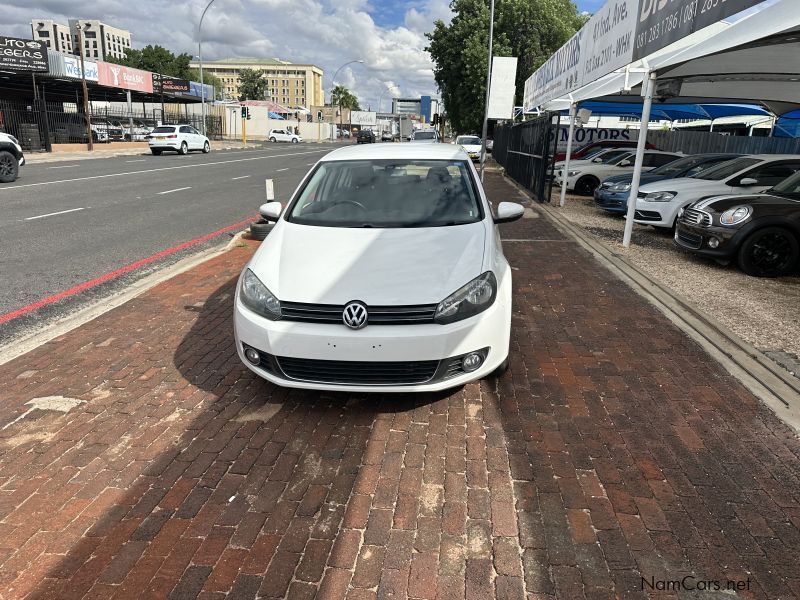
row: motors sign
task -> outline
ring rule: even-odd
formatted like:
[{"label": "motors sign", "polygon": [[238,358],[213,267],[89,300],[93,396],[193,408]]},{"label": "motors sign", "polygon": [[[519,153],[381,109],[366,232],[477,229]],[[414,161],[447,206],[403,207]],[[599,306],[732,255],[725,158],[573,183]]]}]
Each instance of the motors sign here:
[{"label": "motors sign", "polygon": [[634,61],[645,57],[697,31],[753,6],[760,4],[766,0],[640,0],[635,42]]},{"label": "motors sign", "polygon": [[149,93],[153,93],[153,85],[152,74],[149,72],[100,61],[98,61],[98,81],[100,85],[144,92]]},{"label": "motors sign", "polygon": [[0,70],[15,72],[19,71],[36,72],[49,72],[49,67],[47,51],[45,44],[38,41],[0,36]]}]

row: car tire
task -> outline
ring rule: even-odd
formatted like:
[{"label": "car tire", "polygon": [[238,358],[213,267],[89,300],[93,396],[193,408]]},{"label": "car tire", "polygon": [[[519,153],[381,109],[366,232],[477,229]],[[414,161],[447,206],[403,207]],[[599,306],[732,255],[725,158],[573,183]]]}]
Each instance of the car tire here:
[{"label": "car tire", "polygon": [[600,185],[600,181],[595,176],[587,175],[578,179],[575,186],[575,192],[582,195],[593,195],[596,188]]},{"label": "car tire", "polygon": [[158,149],[151,149],[152,154],[157,156],[162,154],[162,150]]},{"label": "car tire", "polygon": [[205,153],[209,153],[210,151],[210,145],[208,141],[207,140],[204,144],[202,152]]},{"label": "car tire", "polygon": [[296,138],[293,138],[292,141],[293,144],[296,144],[300,141]]},{"label": "car tire", "polygon": [[19,161],[14,155],[7,151],[0,151],[0,182],[5,183],[9,183],[14,181],[18,178],[19,165]]},{"label": "car tire", "polygon": [[183,142],[182,142],[178,152],[180,153],[178,154],[184,155],[188,154],[188,145],[185,141]]},{"label": "car tire", "polygon": [[250,223],[250,238],[257,240],[264,240],[272,229],[276,225],[263,219]]},{"label": "car tire", "polygon": [[270,142],[275,143],[277,142],[277,139],[274,137],[270,137],[269,140]]},{"label": "car tire", "polygon": [[743,272],[751,276],[758,277],[778,277],[790,274],[798,265],[798,259],[800,255],[800,243],[794,233],[781,227],[765,227],[750,234],[742,243],[738,252],[738,263]]}]

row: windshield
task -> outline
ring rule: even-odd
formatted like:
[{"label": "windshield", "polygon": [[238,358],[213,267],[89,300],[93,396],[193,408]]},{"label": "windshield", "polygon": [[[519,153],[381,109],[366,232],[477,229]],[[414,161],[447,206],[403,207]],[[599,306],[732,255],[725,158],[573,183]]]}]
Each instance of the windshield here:
[{"label": "windshield", "polygon": [[691,157],[681,158],[666,164],[651,171],[652,174],[664,176],[670,178],[678,177],[698,167],[702,167],[701,169],[697,169],[697,171],[708,169],[722,162],[730,160],[730,157],[719,157],[715,159],[711,159],[701,156],[689,156]]},{"label": "windshield", "polygon": [[[597,164],[616,164],[617,161],[622,160],[622,158],[631,154],[629,150],[618,150],[620,149],[610,150],[606,149],[606,150],[588,160]],[[584,161],[588,159],[580,159]]]},{"label": "windshield", "polygon": [[796,197],[800,196],[800,170],[793,175],[773,187],[770,191],[778,195]]},{"label": "windshield", "polygon": [[170,126],[160,126],[153,129],[152,133],[173,133],[175,132],[175,128]]},{"label": "windshield", "polygon": [[622,153],[614,156],[608,159],[604,155],[602,163],[612,165],[617,165],[622,162],[626,160],[630,161],[631,166],[635,160],[635,154],[628,151],[623,151]]},{"label": "windshield", "polygon": [[481,145],[481,141],[479,137],[473,136],[459,136],[456,140],[456,144],[467,145]]},{"label": "windshield", "polygon": [[425,132],[415,132],[413,135],[414,139],[416,140],[435,139],[435,133],[432,131],[429,131]]},{"label": "windshield", "polygon": [[694,175],[691,177],[699,179],[719,181],[731,176],[742,170],[761,162],[759,159],[751,158],[738,158],[723,163]]},{"label": "windshield", "polygon": [[310,225],[345,227],[428,227],[457,225],[478,222],[483,218],[483,212],[466,162],[441,160],[387,160],[321,162],[287,212],[287,221]]}]

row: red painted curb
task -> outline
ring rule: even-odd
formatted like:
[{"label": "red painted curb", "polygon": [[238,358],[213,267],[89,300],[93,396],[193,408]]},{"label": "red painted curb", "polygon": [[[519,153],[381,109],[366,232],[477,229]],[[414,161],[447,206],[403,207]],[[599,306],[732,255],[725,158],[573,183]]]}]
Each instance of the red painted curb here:
[{"label": "red painted curb", "polygon": [[206,241],[212,238],[242,226],[252,221],[253,217],[244,220],[159,252],[150,256],[77,285],[73,287],[13,311],[0,315],[0,324],[2,324],[46,306],[70,297],[91,288],[133,271],[162,258]]}]

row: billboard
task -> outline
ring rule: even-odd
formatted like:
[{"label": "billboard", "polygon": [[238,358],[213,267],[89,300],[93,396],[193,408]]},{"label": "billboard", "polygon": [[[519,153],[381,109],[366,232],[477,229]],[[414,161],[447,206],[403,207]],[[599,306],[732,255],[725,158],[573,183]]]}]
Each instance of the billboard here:
[{"label": "billboard", "polygon": [[47,49],[43,42],[25,39],[0,36],[0,70],[15,72],[20,71],[47,72],[49,68]]},{"label": "billboard", "polygon": [[[79,79],[82,79],[81,66],[81,62],[79,57],[67,55],[62,55],[62,61],[64,69],[64,73],[67,77]],[[97,63],[93,61],[84,60],[84,64],[85,78],[87,81],[98,82],[99,76]]]},{"label": "billboard", "polygon": [[175,93],[182,92],[188,92],[190,89],[190,82],[187,80],[166,76],[161,76],[161,83],[164,92]]},{"label": "billboard", "polygon": [[[584,145],[598,141],[609,140],[617,140],[634,141],[638,140],[639,129],[607,128],[584,127],[586,128],[576,128],[574,131],[573,152],[578,148]],[[568,140],[568,132],[569,128],[565,126],[560,126],[558,131],[557,148],[558,153],[565,152]],[[555,133],[551,130],[549,136],[551,144]]]},{"label": "billboard", "polygon": [[152,74],[149,72],[109,63],[98,61],[98,81],[100,85],[144,92],[149,93],[153,93],[153,87]]},{"label": "billboard", "polygon": [[487,119],[512,119],[515,94],[516,90],[516,79],[517,57],[502,57],[494,56],[492,62],[489,98],[487,113]]},{"label": "billboard", "polygon": [[349,120],[352,125],[367,126],[373,126],[377,125],[377,112],[357,111],[350,111],[350,120]]}]

